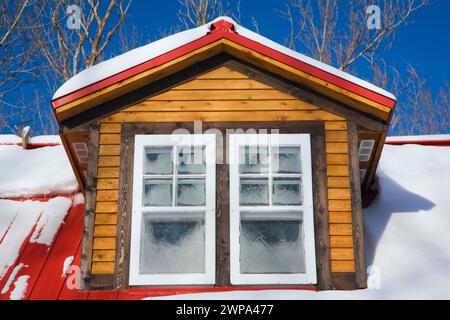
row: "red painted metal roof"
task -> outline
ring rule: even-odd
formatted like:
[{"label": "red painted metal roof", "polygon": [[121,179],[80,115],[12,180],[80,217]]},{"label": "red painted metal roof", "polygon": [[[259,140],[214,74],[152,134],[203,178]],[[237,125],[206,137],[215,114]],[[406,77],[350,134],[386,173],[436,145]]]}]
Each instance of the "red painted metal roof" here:
[{"label": "red painted metal roof", "polygon": [[[19,251],[19,255],[14,264],[9,267],[5,275],[0,280],[0,300],[9,300],[15,287],[13,282],[22,276],[28,276],[27,285],[21,299],[42,300],[133,300],[145,298],[189,293],[233,291],[237,288],[225,287],[203,288],[135,289],[121,290],[82,291],[73,286],[78,275],[80,262],[82,234],[84,215],[84,204],[78,204],[69,209],[63,224],[59,230],[51,246],[35,243],[29,241],[34,231],[34,227],[25,238]],[[63,267],[67,257],[75,257],[72,263],[65,274],[63,274]],[[281,288],[239,288],[239,290],[277,290]],[[32,201],[47,201],[51,198],[37,198]],[[22,201],[26,199],[17,199],[13,201]],[[20,269],[15,275],[14,269]],[[0,238],[0,244],[5,237]]]}]

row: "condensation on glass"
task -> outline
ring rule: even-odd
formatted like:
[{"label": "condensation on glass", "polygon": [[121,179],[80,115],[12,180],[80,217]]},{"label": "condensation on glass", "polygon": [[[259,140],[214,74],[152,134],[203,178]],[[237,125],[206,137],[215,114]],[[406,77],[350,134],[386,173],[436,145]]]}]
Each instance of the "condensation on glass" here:
[{"label": "condensation on glass", "polygon": [[[305,258],[303,220],[303,212],[294,206],[302,206],[302,177],[301,146],[288,146],[247,145],[239,147],[239,195],[240,217],[240,270],[242,274],[305,273]],[[276,210],[266,210],[271,208],[276,208]]]},{"label": "condensation on glass", "polygon": [[[198,211],[190,212],[189,207],[205,207],[206,197],[205,183],[206,175],[205,146],[147,146],[144,151],[143,172],[143,196],[142,201],[144,212],[141,227],[141,234],[139,272],[143,274],[174,273],[205,273],[205,232],[204,211]],[[159,206],[162,210],[153,210]],[[144,209],[151,206],[151,210]]]}]

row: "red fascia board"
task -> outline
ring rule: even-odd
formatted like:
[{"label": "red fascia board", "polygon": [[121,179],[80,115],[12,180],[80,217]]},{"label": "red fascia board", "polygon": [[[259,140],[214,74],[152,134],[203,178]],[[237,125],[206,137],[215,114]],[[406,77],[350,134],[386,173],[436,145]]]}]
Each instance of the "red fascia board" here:
[{"label": "red fascia board", "polygon": [[450,140],[413,140],[397,141],[393,140],[395,141],[386,141],[385,144],[392,145],[399,145],[414,144],[426,146],[437,146],[450,147]]},{"label": "red fascia board", "polygon": [[52,104],[55,109],[70,102],[102,89],[140,73],[146,71],[183,56],[214,42],[222,38],[224,36],[220,33],[214,33],[202,37],[187,44],[152,59],[135,66],[92,84],[52,101]]},{"label": "red fascia board", "polygon": [[278,61],[322,80],[333,84],[337,86],[379,103],[390,108],[395,106],[396,101],[350,81],[335,75],[299,60],[268,47],[238,34],[230,33],[226,33],[224,37],[229,40]]},{"label": "red fascia board", "polygon": [[56,109],[61,106],[111,85],[124,80],[139,73],[156,67],[187,54],[220,39],[224,38],[262,54],[322,80],[328,82],[390,108],[394,108],[396,101],[390,98],[323,70],[296,59],[243,36],[235,33],[217,30],[187,44],[154,58],[139,65],[135,66],[109,77],[85,87],[56,99],[52,101],[52,105]]}]

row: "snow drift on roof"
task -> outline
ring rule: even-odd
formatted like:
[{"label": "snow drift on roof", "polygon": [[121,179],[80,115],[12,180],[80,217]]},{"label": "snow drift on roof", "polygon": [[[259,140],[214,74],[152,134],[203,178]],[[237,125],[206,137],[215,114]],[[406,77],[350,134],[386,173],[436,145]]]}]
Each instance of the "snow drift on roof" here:
[{"label": "snow drift on roof", "polygon": [[[60,137],[57,135],[46,135],[42,136],[31,137],[30,142],[32,144],[60,144],[62,143]],[[3,135],[0,135],[0,145],[3,144],[21,144],[22,140],[21,137],[11,134],[7,134]]]},{"label": "snow drift on roof", "polygon": [[239,291],[216,293],[204,293],[163,297],[158,299],[366,299],[450,299],[450,274],[448,270],[450,263],[450,169],[450,148],[414,145],[394,146],[386,145],[381,156],[378,172],[381,191],[378,197],[370,207],[364,210],[364,235],[366,259],[367,266],[372,266],[368,283],[371,289],[348,291],[324,291],[320,292],[291,290]]},{"label": "snow drift on roof", "polygon": [[64,150],[63,146],[44,147],[36,149],[26,150],[21,147],[14,145],[0,145],[0,198],[32,197],[42,195],[51,195],[73,193],[78,190],[78,184]]},{"label": "snow drift on roof", "polygon": [[210,31],[211,24],[221,20],[225,20],[233,24],[237,33],[245,37],[268,47],[272,49],[344,79],[394,100],[397,100],[392,94],[383,89],[340,70],[299,53],[281,45],[239,25],[229,17],[219,17],[213,21],[199,27],[181,32],[129,51],[123,54],[102,62],[82,71],[65,82],[54,94],[53,100],[61,97],[90,85],[140,64],[187,44],[204,36]]},{"label": "snow drift on roof", "polygon": [[26,239],[31,243],[36,243],[50,246],[69,209],[72,205],[71,199],[64,197],[57,197],[44,202],[28,200],[28,201],[0,200],[0,281],[4,276],[9,267],[14,264]]}]

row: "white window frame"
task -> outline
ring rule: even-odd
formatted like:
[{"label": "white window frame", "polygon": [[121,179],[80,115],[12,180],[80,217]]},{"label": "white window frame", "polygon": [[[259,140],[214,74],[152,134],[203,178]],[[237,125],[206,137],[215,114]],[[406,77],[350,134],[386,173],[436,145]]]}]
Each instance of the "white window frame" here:
[{"label": "white window frame", "polygon": [[[215,245],[216,241],[215,236],[215,207],[216,173],[215,169],[216,159],[216,137],[212,134],[172,134],[168,135],[136,135],[135,140],[133,184],[133,199],[132,208],[130,262],[129,285],[182,285],[215,284]],[[184,214],[183,211],[188,214],[194,212],[204,213],[205,239],[205,273],[193,273],[139,274],[141,226],[143,214],[149,212],[163,212],[171,215],[176,214]],[[144,206],[142,201],[143,189],[143,172],[144,150],[146,146],[196,146],[201,145],[205,146],[206,167],[205,180],[205,206]]]},{"label": "white window frame", "polygon": [[[317,280],[314,229],[312,177],[310,135],[306,134],[230,134],[229,138],[230,170],[230,276],[232,285],[251,284],[316,284]],[[305,257],[305,273],[281,274],[282,273],[262,274],[240,274],[240,212],[243,211],[249,212],[254,211],[257,216],[274,210],[283,210],[288,219],[289,211],[303,211],[303,217],[304,243]],[[291,146],[300,146],[301,150],[303,200],[302,205],[276,206],[240,206],[239,201],[239,182],[240,180],[238,154],[240,146],[246,145]]]}]

